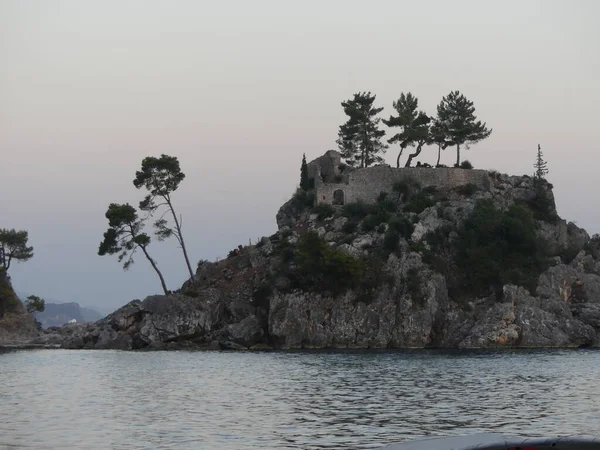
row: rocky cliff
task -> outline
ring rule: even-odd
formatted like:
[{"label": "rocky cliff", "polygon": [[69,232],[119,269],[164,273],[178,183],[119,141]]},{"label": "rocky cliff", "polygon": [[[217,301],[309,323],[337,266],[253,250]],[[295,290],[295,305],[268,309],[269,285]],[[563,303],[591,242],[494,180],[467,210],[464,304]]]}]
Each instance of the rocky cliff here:
[{"label": "rocky cliff", "polygon": [[551,186],[543,180],[489,173],[489,190],[469,184],[443,188],[420,185],[419,180],[397,182],[389,192],[382,192],[374,204],[355,203],[337,206],[315,204],[314,193],[300,191],[280,209],[277,218],[279,232],[216,263],[200,262],[195,276],[172,295],[135,300],[95,324],[58,328],[48,339],[62,342],[65,348],[232,348],[407,348],[571,347],[600,346],[600,239],[557,217]]},{"label": "rocky cliff", "polygon": [[40,335],[40,330],[33,316],[28,312],[23,304],[19,300],[12,287],[10,279],[5,270],[0,269],[0,346],[7,345],[19,345],[29,343]]}]

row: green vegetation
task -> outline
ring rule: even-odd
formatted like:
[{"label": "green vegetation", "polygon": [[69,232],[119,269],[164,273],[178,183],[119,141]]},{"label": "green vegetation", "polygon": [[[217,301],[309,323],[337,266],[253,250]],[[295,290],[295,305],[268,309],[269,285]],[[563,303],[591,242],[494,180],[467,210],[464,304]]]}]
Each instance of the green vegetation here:
[{"label": "green vegetation", "polygon": [[491,200],[481,200],[477,204],[473,212],[460,231],[456,246],[456,264],[462,276],[462,287],[477,295],[483,295],[491,289],[499,290],[505,284],[515,284],[527,287],[534,293],[538,276],[546,267],[547,262],[545,245],[537,238],[535,223],[531,213],[521,206],[513,205],[505,212],[498,210]]},{"label": "green vegetation", "polygon": [[406,216],[402,215],[395,215],[388,221],[389,229],[390,231],[398,233],[399,235],[407,240],[409,239],[414,231],[415,226]]},{"label": "green vegetation", "polygon": [[405,206],[404,211],[419,214],[427,208],[436,205],[435,199],[434,199],[424,191],[420,191],[420,192],[413,196],[409,204]]},{"label": "green vegetation", "polygon": [[476,143],[489,137],[493,130],[486,128],[486,124],[476,120],[475,111],[472,100],[471,102],[462,94],[458,91],[453,91],[443,98],[437,108],[438,115],[437,120],[437,126],[438,140],[442,136],[446,146],[456,146],[457,152],[457,158],[455,167],[460,167],[460,149],[461,145]]},{"label": "green vegetation", "polygon": [[541,150],[541,146],[538,143],[538,148],[536,160],[534,167],[536,170],[534,178],[538,180],[543,180],[549,172],[547,168],[547,162],[543,158],[543,154]]},{"label": "green vegetation", "polygon": [[156,263],[150,255],[148,249],[151,239],[147,234],[142,231],[144,226],[144,220],[139,218],[136,209],[128,204],[119,204],[111,203],[108,208],[105,216],[108,220],[109,224],[109,228],[104,234],[104,238],[99,247],[98,254],[101,256],[108,254],[118,254],[118,262],[126,261],[122,264],[125,271],[134,263],[133,257],[136,250],[141,250],[159,277],[165,296],[168,292],[164,278]]},{"label": "green vegetation", "polygon": [[473,169],[473,166],[471,162],[467,160],[465,160],[460,163],[460,168],[465,169]]},{"label": "green vegetation", "polygon": [[396,230],[391,229],[386,232],[384,239],[383,246],[386,251],[390,252],[395,252],[398,248],[399,245],[400,233]]},{"label": "green vegetation", "polygon": [[403,179],[395,182],[392,189],[397,195],[398,201],[409,202],[413,195],[421,190],[421,186],[419,182],[413,179]]},{"label": "green vegetation", "polygon": [[364,272],[364,266],[359,259],[339,250],[329,247],[326,242],[312,231],[306,233],[300,238],[295,255],[297,266],[296,281],[299,287],[305,290],[328,291],[334,293],[339,293],[356,285],[362,279]]},{"label": "green vegetation", "polygon": [[323,204],[323,203],[316,206],[315,211],[318,215],[318,220],[323,220],[334,215],[335,211],[334,207],[332,205],[328,204]]},{"label": "green vegetation", "polygon": [[361,225],[361,229],[365,232],[369,232],[375,229],[381,224],[385,223],[390,217],[390,213],[383,209],[378,209],[374,214],[370,214],[365,217]]},{"label": "green vegetation", "polygon": [[[172,236],[175,237],[183,253],[190,277],[194,276],[189,260],[182,232],[182,218],[176,214],[172,201],[172,195],[178,188],[185,175],[181,170],[178,158],[162,154],[160,158],[148,157],[144,158],[141,165],[141,170],[137,172],[132,184],[139,189],[143,187],[150,193],[139,204],[139,209],[152,215],[158,212],[161,207],[165,207],[165,213],[170,212],[174,223],[174,228],[168,225],[168,221],[164,218],[165,214],[161,214],[159,219],[154,222],[155,234],[160,242]],[[161,203],[155,203],[158,198]]]},{"label": "green vegetation", "polygon": [[297,189],[295,193],[292,197],[290,205],[296,212],[300,212],[308,208],[313,208],[315,201],[315,193],[311,191],[305,191],[301,189]]},{"label": "green vegetation", "polygon": [[478,186],[472,183],[468,183],[468,184],[460,186],[456,189],[461,195],[467,196],[471,196],[475,194],[479,190]]},{"label": "green vegetation", "polygon": [[392,116],[387,120],[382,120],[389,128],[396,127],[400,128],[400,131],[387,141],[391,144],[396,143],[400,144],[400,151],[397,158],[397,167],[400,167],[400,158],[405,148],[409,147],[416,146],[416,151],[409,155],[405,167],[410,167],[412,160],[420,154],[424,145],[430,143],[431,139],[429,126],[431,119],[422,111],[418,111],[418,99],[410,92],[407,94],[401,93],[399,99],[393,102],[393,108],[397,111],[398,116]]},{"label": "green vegetation", "polygon": [[34,295],[30,295],[24,303],[26,308],[29,313],[36,312],[43,312],[45,309],[45,300],[39,297]]},{"label": "green vegetation", "polygon": [[350,219],[361,219],[365,217],[370,214],[373,214],[377,212],[377,206],[358,201],[354,203],[348,203],[344,206],[342,211],[342,215]]},{"label": "green vegetation", "polygon": [[358,222],[353,220],[349,220],[343,225],[342,230],[344,233],[349,234],[356,232],[358,227]]},{"label": "green vegetation", "polygon": [[308,168],[305,154],[303,154],[303,156],[301,166],[301,170],[300,187],[303,191],[307,191],[310,189],[309,184]]},{"label": "green vegetation", "polygon": [[342,156],[350,166],[363,168],[373,164],[380,163],[384,161],[380,155],[384,153],[388,146],[380,141],[386,133],[378,128],[381,119],[376,116],[384,109],[373,106],[376,96],[365,92],[354,94],[353,98],[341,103],[345,113],[348,117],[347,122],[340,126],[337,143]]},{"label": "green vegetation", "polygon": [[28,245],[28,232],[23,230],[18,231],[14,229],[0,229],[0,269],[8,271],[13,260],[19,262],[23,262],[27,261],[33,257],[33,247]]}]

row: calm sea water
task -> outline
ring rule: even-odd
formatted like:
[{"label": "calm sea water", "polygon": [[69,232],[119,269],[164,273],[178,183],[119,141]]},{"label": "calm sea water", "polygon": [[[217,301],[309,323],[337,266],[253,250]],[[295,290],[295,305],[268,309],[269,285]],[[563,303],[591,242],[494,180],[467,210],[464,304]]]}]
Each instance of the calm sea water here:
[{"label": "calm sea water", "polygon": [[42,350],[0,353],[0,448],[97,449],[272,449],[371,448],[421,435],[450,435],[488,431],[519,435],[600,435],[600,351],[518,351],[451,353],[427,351],[403,352],[297,352],[249,353],[208,352],[138,352]]}]

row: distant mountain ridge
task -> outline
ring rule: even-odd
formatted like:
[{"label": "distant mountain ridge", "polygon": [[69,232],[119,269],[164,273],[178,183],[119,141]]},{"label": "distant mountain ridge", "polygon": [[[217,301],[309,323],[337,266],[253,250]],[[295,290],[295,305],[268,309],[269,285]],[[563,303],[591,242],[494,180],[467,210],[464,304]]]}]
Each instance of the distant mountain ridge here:
[{"label": "distant mountain ridge", "polygon": [[[46,328],[54,326],[61,326],[73,320],[77,322],[94,322],[105,316],[92,308],[81,307],[77,302],[60,303],[56,302],[46,302],[44,312],[34,312],[34,317],[41,323],[42,327]],[[27,298],[28,294],[17,292],[17,296],[23,301]]]}]

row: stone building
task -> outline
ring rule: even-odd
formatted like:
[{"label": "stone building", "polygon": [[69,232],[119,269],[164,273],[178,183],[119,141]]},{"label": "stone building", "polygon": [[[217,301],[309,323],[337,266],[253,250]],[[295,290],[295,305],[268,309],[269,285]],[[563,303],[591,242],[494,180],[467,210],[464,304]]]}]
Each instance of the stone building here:
[{"label": "stone building", "polygon": [[341,163],[341,156],[339,152],[330,149],[322,156],[312,161],[308,165],[309,178],[314,179],[314,184],[317,204],[325,203],[335,205],[341,205],[361,201],[374,204],[381,192],[392,192],[394,184],[399,181],[416,181],[423,187],[434,186],[439,190],[447,190],[468,184],[472,184],[484,190],[490,190],[491,182],[487,171],[483,170],[452,168],[427,168],[423,167],[395,168],[385,165],[380,165],[359,169],[353,169]]}]

